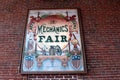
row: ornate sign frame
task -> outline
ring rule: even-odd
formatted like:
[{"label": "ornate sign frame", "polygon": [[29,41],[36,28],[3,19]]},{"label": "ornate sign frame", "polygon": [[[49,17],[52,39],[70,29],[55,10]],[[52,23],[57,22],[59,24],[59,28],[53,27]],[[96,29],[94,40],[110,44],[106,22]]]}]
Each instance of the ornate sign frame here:
[{"label": "ornate sign frame", "polygon": [[82,29],[81,16],[80,9],[42,9],[38,10],[29,10],[28,12],[27,23],[25,33],[23,49],[21,64],[21,73],[24,74],[65,74],[82,73],[86,73],[86,63],[84,47],[83,36]]}]

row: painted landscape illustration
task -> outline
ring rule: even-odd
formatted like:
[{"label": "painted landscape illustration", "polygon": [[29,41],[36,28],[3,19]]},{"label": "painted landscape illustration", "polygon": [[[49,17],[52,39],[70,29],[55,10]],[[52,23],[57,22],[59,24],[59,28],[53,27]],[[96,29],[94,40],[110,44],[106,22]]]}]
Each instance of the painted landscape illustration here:
[{"label": "painted landscape illustration", "polygon": [[28,17],[28,21],[27,21],[25,37],[23,50],[22,57],[22,71],[25,72],[36,72],[53,71],[84,71],[84,63],[82,47],[80,28],[81,24],[80,26],[79,22],[77,9],[58,9],[60,10],[55,9],[49,10],[29,10]]}]

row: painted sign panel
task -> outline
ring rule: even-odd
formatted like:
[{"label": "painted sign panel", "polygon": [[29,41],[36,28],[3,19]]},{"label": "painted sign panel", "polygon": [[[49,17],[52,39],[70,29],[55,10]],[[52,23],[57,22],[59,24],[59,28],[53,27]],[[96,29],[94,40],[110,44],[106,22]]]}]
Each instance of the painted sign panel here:
[{"label": "painted sign panel", "polygon": [[23,51],[22,55],[21,72],[24,73],[30,74],[35,73],[39,74],[44,73],[51,72],[55,73],[66,72],[71,72],[69,73],[75,72],[73,73],[80,72],[85,72],[85,63],[82,37],[81,34],[82,29],[80,24],[80,20],[78,16],[78,10],[76,9],[48,9],[44,10],[29,10],[28,17],[28,19],[26,27],[25,37]]}]

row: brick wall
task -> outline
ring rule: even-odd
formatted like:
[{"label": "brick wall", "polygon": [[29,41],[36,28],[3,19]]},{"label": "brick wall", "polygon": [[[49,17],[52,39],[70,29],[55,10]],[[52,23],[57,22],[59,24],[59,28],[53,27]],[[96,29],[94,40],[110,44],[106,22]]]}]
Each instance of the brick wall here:
[{"label": "brick wall", "polygon": [[[118,0],[0,0],[0,80],[119,80],[120,78],[120,60],[119,62],[120,56],[120,1]],[[43,8],[81,8],[81,11],[83,19],[83,30],[84,36],[85,48],[87,63],[87,67],[88,71],[87,74],[78,74],[68,75],[70,74],[62,75],[63,74],[55,75],[21,75],[19,71],[20,71],[20,65],[22,50],[23,40],[26,21],[27,15],[27,10],[30,9],[41,9]]]}]

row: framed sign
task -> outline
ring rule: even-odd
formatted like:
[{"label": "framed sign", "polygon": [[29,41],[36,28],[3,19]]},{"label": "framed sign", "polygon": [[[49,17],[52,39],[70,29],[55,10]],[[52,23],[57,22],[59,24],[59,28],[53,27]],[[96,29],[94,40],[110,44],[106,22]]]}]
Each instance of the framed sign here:
[{"label": "framed sign", "polygon": [[78,9],[45,9],[43,10],[29,10],[28,15],[28,16],[25,35],[24,42],[22,57],[21,69],[21,73],[26,74],[44,74],[44,73],[48,74],[55,73],[55,74],[60,73],[62,74],[67,73],[82,73],[86,72],[86,67],[85,62],[86,64],[85,57],[83,39],[82,32],[81,17],[78,17],[82,15],[80,14]]}]

